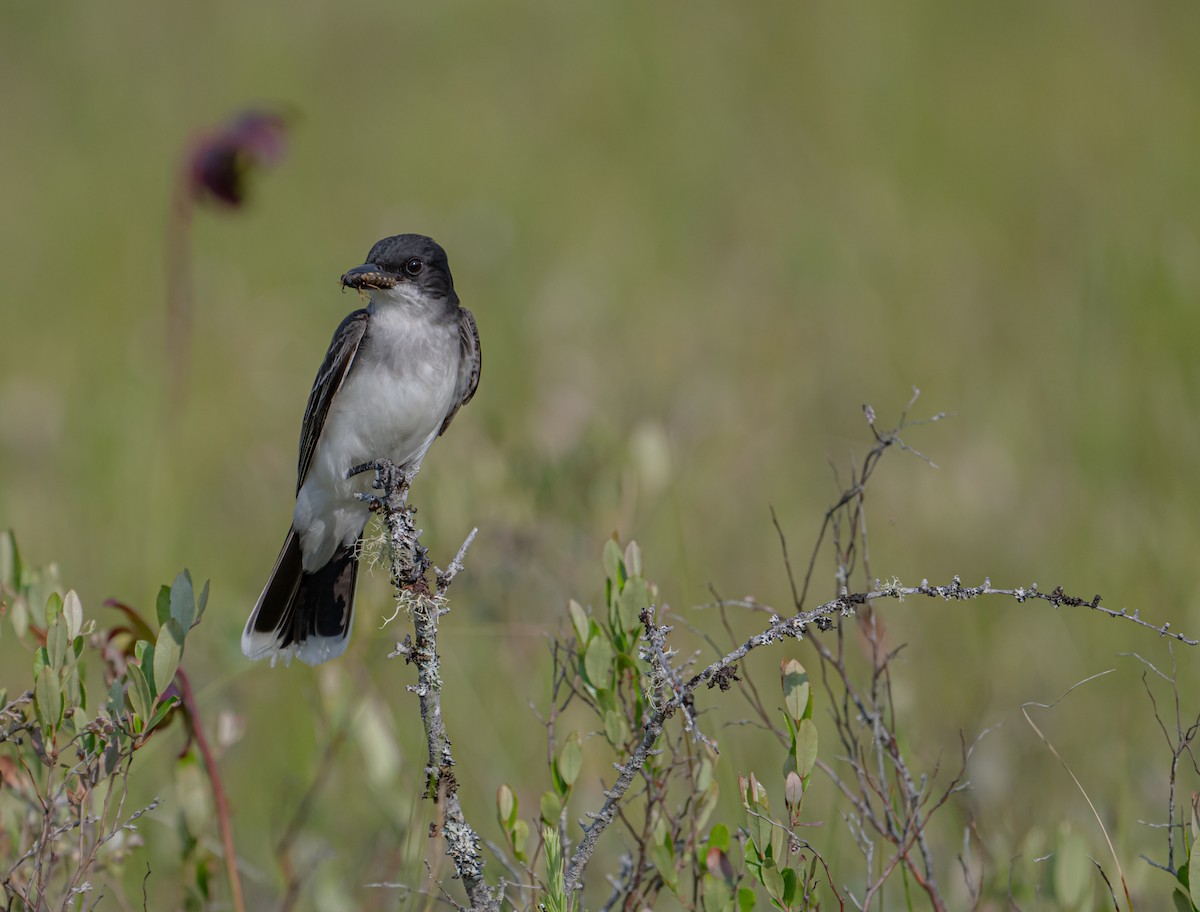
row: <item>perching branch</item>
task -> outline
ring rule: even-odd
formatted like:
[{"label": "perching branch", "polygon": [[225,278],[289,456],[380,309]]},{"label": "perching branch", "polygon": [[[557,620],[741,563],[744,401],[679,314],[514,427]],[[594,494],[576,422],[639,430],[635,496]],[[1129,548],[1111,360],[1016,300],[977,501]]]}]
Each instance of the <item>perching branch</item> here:
[{"label": "perching branch", "polygon": [[[466,823],[458,796],[458,782],[453,772],[454,763],[442,713],[439,659],[437,652],[438,619],[447,612],[446,593],[455,576],[463,569],[462,560],[477,531],[473,529],[446,570],[433,567],[414,522],[415,510],[405,502],[413,473],[405,473],[388,460],[379,460],[352,468],[347,477],[374,470],[373,488],[382,493],[358,495],[384,520],[391,554],[390,572],[399,605],[413,617],[415,640],[407,635],[389,657],[401,656],[417,666],[418,683],[407,688],[418,695],[428,748],[426,772],[426,796],[442,805],[443,817],[440,829],[457,876],[463,880],[472,910],[500,910],[500,897],[485,883],[479,835]],[[435,583],[431,590],[428,577],[433,568]]]}]

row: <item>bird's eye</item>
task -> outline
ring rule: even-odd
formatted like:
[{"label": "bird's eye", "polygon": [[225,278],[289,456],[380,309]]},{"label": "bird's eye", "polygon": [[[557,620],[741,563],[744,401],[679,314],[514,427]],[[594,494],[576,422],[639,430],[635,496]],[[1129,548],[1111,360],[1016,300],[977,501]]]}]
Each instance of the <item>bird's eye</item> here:
[{"label": "bird's eye", "polygon": [[424,265],[421,259],[415,257],[408,260],[404,266],[405,272],[409,275],[414,277],[420,274]]}]

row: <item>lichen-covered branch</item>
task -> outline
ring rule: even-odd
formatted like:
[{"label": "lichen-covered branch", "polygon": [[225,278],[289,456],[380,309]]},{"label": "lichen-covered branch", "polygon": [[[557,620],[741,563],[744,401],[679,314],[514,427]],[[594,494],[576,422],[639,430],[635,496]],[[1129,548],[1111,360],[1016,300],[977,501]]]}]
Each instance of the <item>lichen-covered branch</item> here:
[{"label": "lichen-covered branch", "polygon": [[[426,795],[442,808],[442,820],[438,829],[443,837],[457,877],[463,881],[472,910],[499,910],[500,899],[483,878],[484,860],[480,851],[480,838],[465,820],[458,794],[458,782],[453,771],[454,761],[443,717],[441,701],[441,680],[437,650],[438,620],[447,612],[446,593],[455,576],[462,570],[465,553],[476,533],[472,531],[445,571],[432,566],[427,551],[419,542],[421,531],[414,526],[414,510],[406,504],[407,494],[412,478],[387,461],[383,460],[356,467],[350,474],[371,470],[375,472],[374,488],[381,493],[362,495],[373,511],[379,513],[385,525],[391,557],[390,571],[399,606],[412,616],[415,634],[398,644],[391,657],[402,656],[417,668],[417,684],[408,686],[418,696],[428,750],[426,773]],[[429,570],[434,570],[434,585],[430,588]]]},{"label": "lichen-covered branch", "polygon": [[[589,814],[590,823],[581,823],[584,834],[572,856],[565,876],[568,893],[582,888],[584,871],[602,832],[616,819],[618,809],[661,734],[666,721],[678,711],[685,710],[689,724],[695,726],[691,705],[695,690],[700,686],[727,688],[736,675],[736,665],[753,650],[789,638],[802,638],[811,626],[823,631],[833,626],[835,617],[852,615],[857,609],[878,599],[920,596],[950,600],[965,600],[988,596],[1008,596],[1019,602],[1035,599],[1046,600],[1055,606],[1084,607],[1110,617],[1123,619],[1190,646],[1200,645],[1200,641],[1170,630],[1170,624],[1154,625],[1141,618],[1138,611],[1115,611],[1101,606],[1099,595],[1087,600],[1071,596],[1058,587],[1049,593],[1042,593],[1035,584],[1009,589],[995,588],[988,579],[981,586],[965,587],[957,575],[949,585],[932,585],[924,579],[919,586],[905,587],[896,580],[877,584],[872,592],[844,594],[811,610],[784,617],[771,615],[769,627],[682,682],[676,671],[668,666],[672,652],[666,648],[665,637],[670,628],[655,626],[653,606],[643,613],[645,647],[642,655],[653,667],[650,677],[661,684],[655,710],[645,723],[642,739],[628,760],[618,767],[618,779],[605,793],[605,801],[599,811]],[[920,794],[906,767],[900,770],[909,778],[913,796]],[[692,736],[703,738],[697,729]],[[920,828],[913,835],[919,840]]]}]

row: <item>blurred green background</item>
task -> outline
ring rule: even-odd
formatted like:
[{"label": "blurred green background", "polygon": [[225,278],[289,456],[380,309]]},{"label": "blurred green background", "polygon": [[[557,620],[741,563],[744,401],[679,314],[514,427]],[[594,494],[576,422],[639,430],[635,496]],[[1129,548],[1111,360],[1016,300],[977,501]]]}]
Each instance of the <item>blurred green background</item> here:
[{"label": "blurred green background", "polygon": [[[314,807],[308,848],[315,868],[301,907],[339,910],[395,901],[362,883],[402,879],[425,840],[394,828],[400,780],[420,776],[420,728],[408,670],[383,658],[400,633],[375,629],[388,601],[382,574],[363,585],[350,657],[323,671],[246,664],[237,639],[290,520],[297,432],[309,386],[334,326],[358,302],[336,280],[383,235],[419,230],[447,247],[461,299],[476,313],[485,352],[480,393],[433,449],[414,493],[428,545],[443,564],[473,524],[481,527],[444,632],[448,708],[470,816],[490,824],[495,786],[510,780],[530,811],[545,783],[543,733],[528,704],[545,705],[549,676],[546,634],[560,630],[566,598],[598,599],[603,539],[635,537],[672,608],[748,593],[786,609],[789,589],[768,509],[775,507],[794,555],[806,556],[850,457],[870,447],[860,406],[871,402],[887,425],[919,386],[918,414],[953,411],[955,418],[908,436],[939,468],[898,452],[886,459],[869,501],[873,573],[882,577],[1055,586],[1200,632],[1196,467],[1200,459],[1200,55],[1200,8],[1184,2],[859,3],[254,3],[113,3],[9,4],[0,15],[0,244],[5,262],[0,330],[0,524],[14,527],[30,562],[56,561],[95,617],[109,595],[146,606],[182,565],[212,582],[212,603],[185,659],[210,718],[244,719],[245,733],[223,756],[253,898],[273,902],[281,887],[271,852],[346,702],[369,707],[376,745],[396,739],[397,754],[347,743]],[[1073,825],[1101,858],[1104,843],[1078,792],[1017,711],[1107,667],[1118,671],[1074,694],[1041,721],[1106,817],[1132,884],[1164,897],[1168,881],[1136,856],[1165,856],[1165,838],[1136,821],[1164,819],[1168,754],[1129,651],[1169,668],[1172,656],[1153,634],[1078,611],[998,602],[947,605],[908,601],[883,608],[894,639],[910,644],[897,663],[897,699],[916,753],[930,765],[991,724],[942,849],[948,879],[968,819],[1013,857],[1029,833]],[[285,161],[255,182],[246,210],[198,212],[193,234],[195,315],[187,396],[168,421],[165,236],[174,172],[195,135],[251,104],[288,105],[297,115]],[[175,808],[143,826],[154,870],[170,871]],[[720,730],[728,776],[754,766],[758,736]],[[0,684],[23,686],[29,660],[10,638],[0,643]],[[1199,678],[1195,651],[1177,650],[1186,706]],[[834,846],[842,826],[831,804],[824,833]],[[826,562],[817,595],[833,592]],[[758,666],[772,682],[777,652]],[[170,746],[158,753],[168,785]]]}]

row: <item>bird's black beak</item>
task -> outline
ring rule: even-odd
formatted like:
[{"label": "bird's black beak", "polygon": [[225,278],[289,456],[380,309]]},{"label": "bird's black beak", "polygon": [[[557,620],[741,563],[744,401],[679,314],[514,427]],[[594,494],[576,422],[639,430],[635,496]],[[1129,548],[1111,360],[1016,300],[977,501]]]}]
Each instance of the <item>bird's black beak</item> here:
[{"label": "bird's black beak", "polygon": [[391,288],[398,284],[399,279],[372,263],[368,263],[349,270],[341,277],[341,286],[362,290],[373,289],[386,289]]}]

